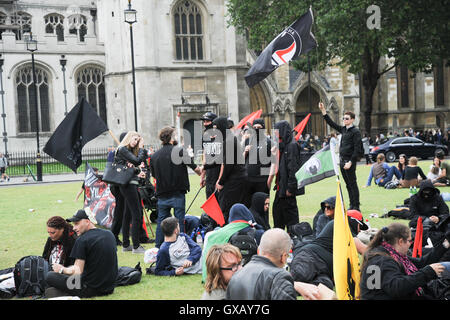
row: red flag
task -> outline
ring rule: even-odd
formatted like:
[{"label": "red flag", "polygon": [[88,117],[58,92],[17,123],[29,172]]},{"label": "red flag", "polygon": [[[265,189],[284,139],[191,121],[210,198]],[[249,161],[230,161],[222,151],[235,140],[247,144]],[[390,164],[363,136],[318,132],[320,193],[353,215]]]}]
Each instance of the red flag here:
[{"label": "red flag", "polygon": [[253,113],[253,115],[245,122],[248,123],[253,124],[254,120],[260,118],[262,114],[262,109],[259,109],[259,110]]},{"label": "red flag", "polygon": [[423,233],[423,226],[422,219],[423,218],[419,217],[417,223],[415,238],[414,242],[413,251],[412,257],[416,258],[418,254],[419,257],[422,257],[422,253]]},{"label": "red flag", "polygon": [[[262,109],[259,110],[254,112],[253,112],[245,117],[239,122],[237,126],[235,126],[236,129],[240,129],[244,127],[247,122],[249,122],[249,119],[253,117],[256,113],[261,111],[262,114]],[[252,121],[252,123],[254,119],[256,119],[255,117]]]},{"label": "red flag", "polygon": [[213,193],[205,202],[201,207],[207,215],[213,219],[218,225],[223,226],[225,223],[224,217],[222,211],[216,198],[215,193]]},{"label": "red flag", "polygon": [[311,115],[311,113],[309,113],[294,129],[297,133],[297,135],[295,137],[296,141],[298,141]]}]

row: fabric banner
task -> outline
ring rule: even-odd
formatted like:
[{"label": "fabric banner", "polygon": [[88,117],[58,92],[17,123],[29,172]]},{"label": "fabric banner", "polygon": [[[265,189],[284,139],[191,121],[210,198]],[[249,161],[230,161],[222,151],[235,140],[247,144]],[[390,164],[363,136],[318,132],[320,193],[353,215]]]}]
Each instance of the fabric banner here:
[{"label": "fabric banner", "polygon": [[359,299],[360,293],[360,263],[358,254],[354,240],[349,226],[347,213],[345,209],[340,182],[338,181],[334,219],[333,248],[333,275],[335,283],[337,300],[354,300]]},{"label": "fabric banner", "polygon": [[86,161],[85,182],[85,197],[84,208],[88,207],[96,219],[98,225],[110,229],[112,224],[115,206],[116,204],[114,195],[111,193],[109,185],[104,182],[96,176],[91,166]]},{"label": "fabric banner", "polygon": [[331,151],[329,145],[316,152],[316,153],[309,158],[297,172],[295,175],[297,179],[298,183],[298,189],[305,186],[335,175],[335,171],[333,159]]}]

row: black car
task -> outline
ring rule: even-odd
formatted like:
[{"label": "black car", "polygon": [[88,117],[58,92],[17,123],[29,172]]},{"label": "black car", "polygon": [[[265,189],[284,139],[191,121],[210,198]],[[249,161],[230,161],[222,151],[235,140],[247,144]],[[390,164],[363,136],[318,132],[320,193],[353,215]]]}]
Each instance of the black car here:
[{"label": "black car", "polygon": [[397,137],[391,138],[377,146],[372,146],[370,149],[370,155],[374,162],[376,158],[379,153],[384,153],[387,162],[393,162],[398,158],[400,154],[405,154],[408,158],[412,156],[424,159],[424,160],[434,156],[438,150],[442,150],[447,157],[448,153],[448,147],[444,145],[438,144],[427,143],[417,138],[413,137]]}]

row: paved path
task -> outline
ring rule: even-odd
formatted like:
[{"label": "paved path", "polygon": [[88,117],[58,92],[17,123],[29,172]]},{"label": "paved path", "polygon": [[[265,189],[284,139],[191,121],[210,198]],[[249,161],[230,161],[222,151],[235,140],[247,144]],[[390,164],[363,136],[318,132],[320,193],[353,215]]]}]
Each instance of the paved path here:
[{"label": "paved path", "polygon": [[11,177],[9,181],[0,182],[0,187],[14,186],[27,185],[35,185],[49,183],[56,183],[79,182],[83,182],[85,174],[83,171],[82,173],[71,173],[63,174],[43,175],[43,181],[38,182],[33,180],[32,176],[29,176],[27,181],[23,181],[27,178],[25,176],[15,177]]}]

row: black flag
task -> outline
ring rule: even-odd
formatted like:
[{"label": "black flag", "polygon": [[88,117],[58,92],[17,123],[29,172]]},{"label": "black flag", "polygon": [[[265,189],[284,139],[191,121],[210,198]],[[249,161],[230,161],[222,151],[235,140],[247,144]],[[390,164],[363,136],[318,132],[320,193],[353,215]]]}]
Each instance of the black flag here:
[{"label": "black flag", "polygon": [[61,163],[69,167],[76,173],[77,168],[81,165],[82,161],[81,151],[85,144],[92,140],[104,132],[108,131],[108,127],[98,115],[91,105],[83,98],[81,99],[58,126],[44,147],[43,151]]},{"label": "black flag", "polygon": [[311,29],[313,22],[313,14],[311,8],[308,11],[276,37],[263,51],[257,59],[246,75],[245,79],[249,87],[251,88],[264,79],[281,65],[287,63],[291,60],[297,59],[301,54],[305,54],[316,47],[317,43],[311,31]]}]

